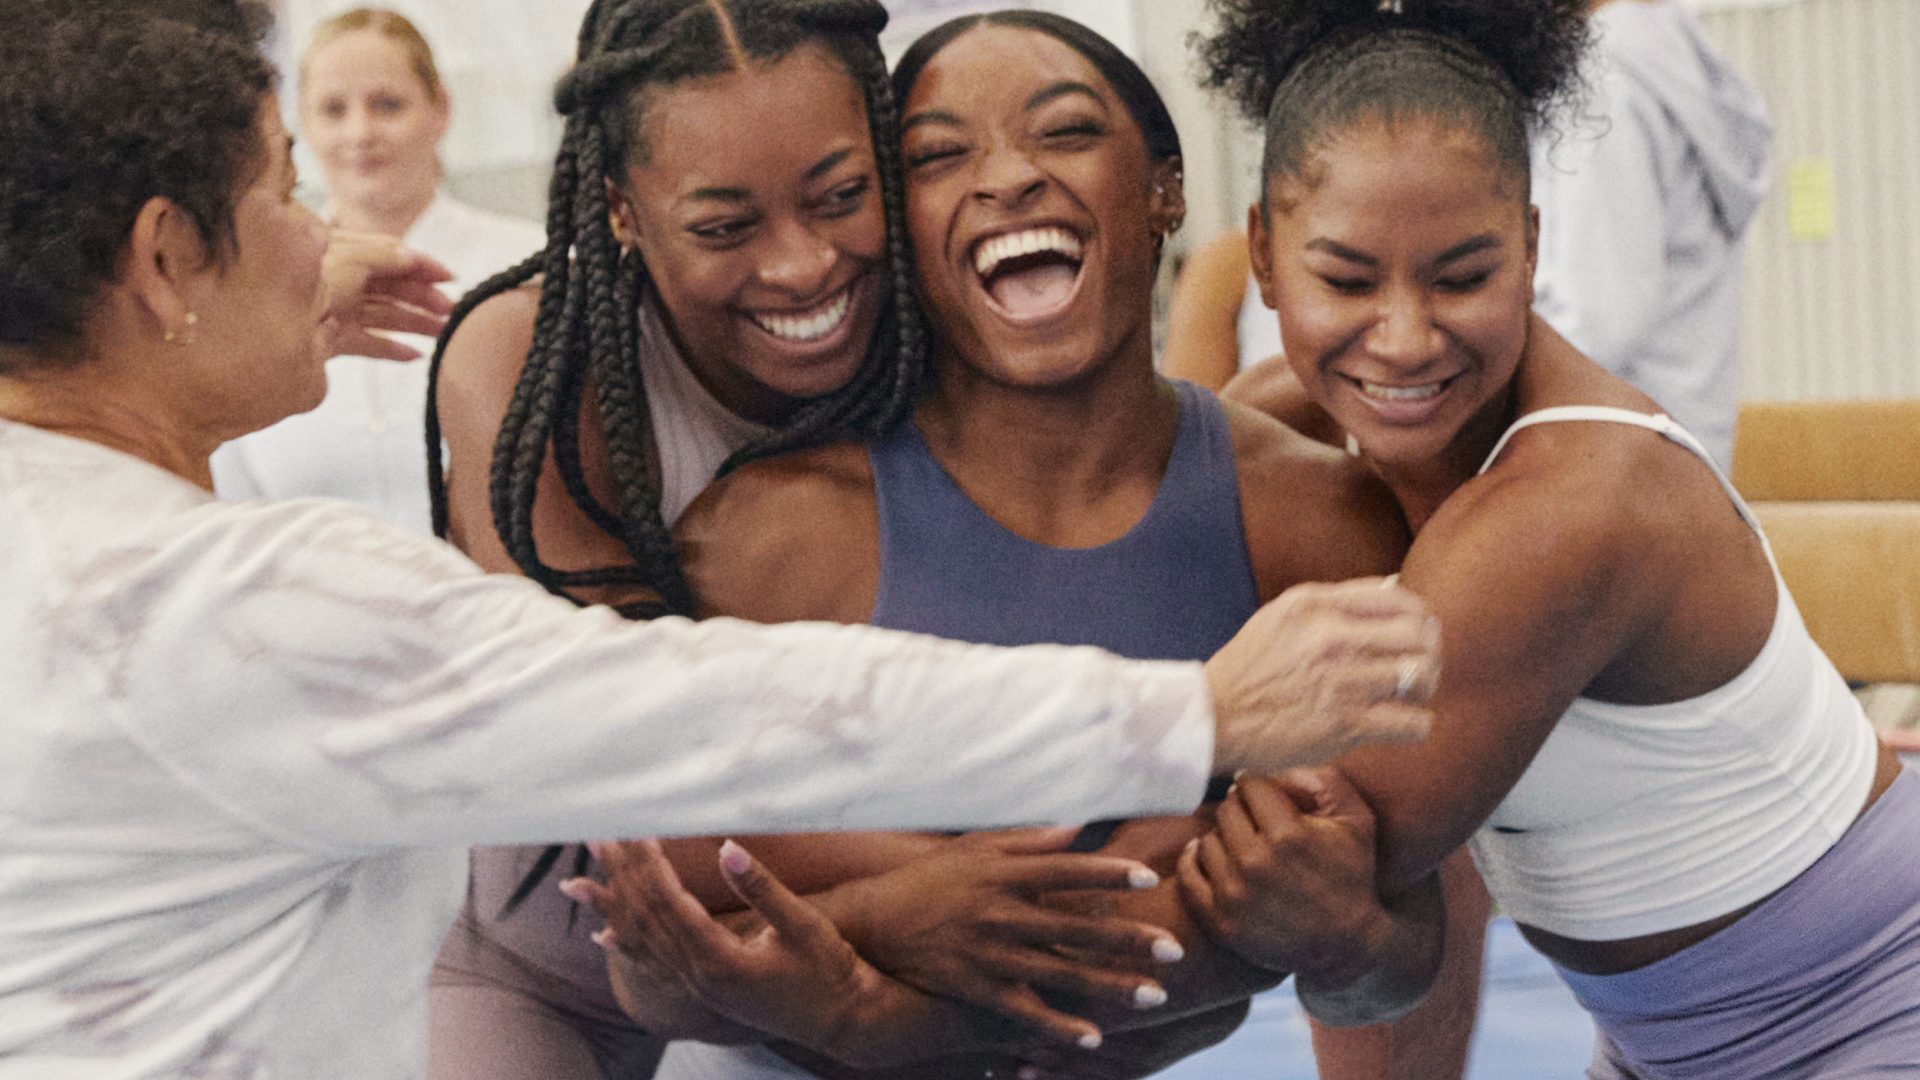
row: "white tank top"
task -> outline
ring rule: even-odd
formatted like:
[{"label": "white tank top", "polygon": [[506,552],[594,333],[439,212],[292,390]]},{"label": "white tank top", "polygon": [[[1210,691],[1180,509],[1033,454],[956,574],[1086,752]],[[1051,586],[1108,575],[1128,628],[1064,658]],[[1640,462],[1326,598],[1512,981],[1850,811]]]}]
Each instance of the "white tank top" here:
[{"label": "white tank top", "polygon": [[771,433],[772,429],[738,416],[717,400],[697,379],[679,353],[659,313],[656,300],[651,297],[642,305],[639,327],[639,362],[661,474],[660,511],[667,525],[673,525],[693,500],[712,482],[717,471],[733,453]]},{"label": "white tank top", "polygon": [[[1790,882],[1825,853],[1849,827],[1866,801],[1877,767],[1877,740],[1855,697],[1808,633],[1775,565],[1778,605],[1768,640],[1751,664],[1728,684],[1686,701],[1652,706],[1625,706],[1579,698],[1564,714],[1521,779],[1469,844],[1477,864],[1503,911],[1522,923],[1579,940],[1615,940],[1696,925],[1756,902]],[[1653,430],[1692,452],[1711,469],[1747,524],[1760,532],[1753,515],[1696,439],[1667,417],[1583,405],[1540,410],[1522,417],[1502,437],[1480,472],[1490,469],[1514,433],[1534,424],[1577,421],[1624,423]]]}]

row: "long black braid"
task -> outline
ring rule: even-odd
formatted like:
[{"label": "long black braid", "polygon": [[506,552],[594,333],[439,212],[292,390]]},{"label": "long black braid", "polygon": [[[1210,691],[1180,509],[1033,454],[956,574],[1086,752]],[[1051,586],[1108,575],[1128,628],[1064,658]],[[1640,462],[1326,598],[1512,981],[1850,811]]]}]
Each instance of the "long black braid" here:
[{"label": "long black braid", "polygon": [[[898,114],[878,37],[888,18],[879,0],[595,0],[582,24],[577,63],[556,91],[556,105],[567,120],[550,187],[546,249],[483,283],[456,306],[430,367],[426,439],[434,529],[443,538],[450,524],[436,395],[445,347],[466,317],[487,300],[542,277],[533,342],[495,443],[489,487],[492,520],[506,550],[522,572],[559,595],[578,600],[575,589],[634,585],[658,598],[621,605],[627,618],[692,613],[693,601],[650,473],[647,397],[638,362],[640,305],[649,271],[637,253],[622,253],[610,225],[606,183],[623,181],[625,163],[646,160],[639,129],[647,89],[737,70],[741,53],[754,63],[773,63],[805,43],[826,45],[863,89],[877,163],[886,222],[891,291],[864,362],[847,386],[804,404],[780,429],[731,457],[723,472],[755,458],[845,439],[865,439],[888,432],[910,412],[923,376],[926,333],[914,290],[898,139]],[[551,452],[569,497],[595,525],[621,541],[631,562],[582,571],[562,571],[540,558],[532,511],[544,462]],[[610,508],[590,494],[580,462],[579,420],[586,383],[592,381],[619,501]],[[511,912],[550,874],[566,849],[548,848],[506,905]],[[576,848],[573,872],[584,872],[588,855]]]}]

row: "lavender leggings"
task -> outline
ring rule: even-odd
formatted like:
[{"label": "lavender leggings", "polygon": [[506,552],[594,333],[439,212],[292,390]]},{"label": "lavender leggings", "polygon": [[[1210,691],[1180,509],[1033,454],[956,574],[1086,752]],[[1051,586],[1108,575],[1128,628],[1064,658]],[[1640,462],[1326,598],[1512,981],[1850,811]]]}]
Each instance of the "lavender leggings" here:
[{"label": "lavender leggings", "polygon": [[1920,856],[1920,774],[1905,772],[1821,860],[1734,925],[1665,960],[1621,975],[1593,976],[1562,970],[1562,976],[1599,1025],[1602,1043],[1589,1080],[1855,1080],[1872,1077],[1920,1077]]}]

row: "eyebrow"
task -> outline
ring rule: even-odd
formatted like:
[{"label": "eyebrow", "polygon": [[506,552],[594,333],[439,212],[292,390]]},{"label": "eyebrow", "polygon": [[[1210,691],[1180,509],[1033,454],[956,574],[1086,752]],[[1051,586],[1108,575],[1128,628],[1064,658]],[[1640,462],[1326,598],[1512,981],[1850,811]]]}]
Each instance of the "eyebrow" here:
[{"label": "eyebrow", "polygon": [[1107,104],[1106,99],[1090,85],[1072,80],[1062,80],[1038,91],[1027,100],[1024,107],[1027,111],[1033,111],[1056,99],[1070,95],[1080,95],[1091,99],[1104,109]]},{"label": "eyebrow", "polygon": [[[1087,97],[1104,109],[1109,108],[1106,100],[1093,86],[1077,81],[1065,80],[1045,87],[1031,96],[1024,104],[1024,110],[1031,112],[1063,96],[1078,95]],[[927,110],[910,116],[903,121],[901,128],[902,134],[921,126],[936,124],[950,126],[962,126],[962,121],[954,113],[942,110]]]},{"label": "eyebrow", "polygon": [[[1378,267],[1379,260],[1331,239],[1317,237],[1306,245],[1307,249],[1325,252],[1343,260],[1370,267]],[[1469,239],[1446,250],[1434,261],[1434,265],[1444,265],[1499,245],[1499,239],[1491,234],[1484,234]]]},{"label": "eyebrow", "polygon": [[[696,189],[681,198],[681,202],[710,201],[740,203],[752,201],[753,195],[748,189],[735,187],[721,187],[715,186]],[[832,153],[808,169],[804,178],[809,182],[816,180],[848,160],[855,153],[855,148],[850,147]]]},{"label": "eyebrow", "polygon": [[936,124],[951,126],[960,126],[960,120],[956,115],[950,112],[939,110],[928,110],[910,116],[902,124],[902,133],[923,125]]},{"label": "eyebrow", "polygon": [[818,179],[831,171],[846,161],[853,155],[854,150],[851,146],[828,155],[809,169],[805,175],[805,179],[810,182]]}]

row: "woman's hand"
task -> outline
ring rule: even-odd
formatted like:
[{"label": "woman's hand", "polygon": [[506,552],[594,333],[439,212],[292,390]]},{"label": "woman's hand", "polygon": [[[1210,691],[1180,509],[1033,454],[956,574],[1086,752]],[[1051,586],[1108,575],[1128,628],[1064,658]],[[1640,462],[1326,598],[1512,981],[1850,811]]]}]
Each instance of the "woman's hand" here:
[{"label": "woman's hand", "polygon": [[1179,960],[1182,948],[1167,931],[1143,922],[1058,909],[1041,901],[1055,891],[1152,889],[1160,877],[1140,862],[1105,855],[1065,853],[1075,834],[1072,829],[1030,829],[968,835],[883,875],[842,886],[833,908],[858,950],[883,971],[922,990],[977,1005],[1070,1040],[1098,1041],[1098,1027],[1046,1005],[1040,993],[1054,992],[1129,1009],[1154,1008],[1166,1001],[1166,991],[1155,981],[1138,973],[1140,967]]},{"label": "woman's hand", "polygon": [[1338,769],[1318,768],[1269,778],[1243,777],[1218,808],[1216,830],[1188,847],[1178,867],[1178,884],[1187,907],[1205,931],[1254,965],[1276,971],[1294,971],[1303,1002],[1322,1021],[1342,1026],[1394,1019],[1419,1001],[1439,967],[1443,912],[1436,887],[1414,889],[1392,909],[1381,901],[1376,880],[1376,825],[1371,808]]},{"label": "woman's hand", "polygon": [[1381,579],[1362,579],[1338,584],[1304,584],[1293,587],[1264,607],[1205,666],[1217,716],[1216,772],[1280,773],[1288,768],[1324,764],[1360,746],[1375,743],[1411,743],[1426,738],[1432,715],[1424,706],[1438,686],[1441,630],[1418,595]]},{"label": "woman's hand", "polygon": [[617,947],[634,960],[633,974],[681,986],[689,999],[729,1022],[863,1069],[887,1068],[920,1058],[991,1047],[1018,1052],[1032,1048],[1037,1039],[994,1017],[931,997],[886,976],[862,959],[824,916],[789,891],[743,849],[729,841],[720,852],[721,874],[765,924],[744,937],[715,920],[683,886],[655,840],[593,846],[609,884],[576,879],[566,886],[567,894],[596,908],[608,920],[602,947]]},{"label": "woman's hand", "polygon": [[1270,970],[1314,973],[1335,972],[1354,966],[1354,955],[1375,939],[1384,916],[1374,882],[1375,834],[1372,811],[1337,770],[1319,769],[1278,777],[1242,777],[1217,809],[1217,829],[1188,847],[1177,871],[1183,897],[1204,929],[1250,962]]},{"label": "woman's hand", "polygon": [[386,337],[384,333],[407,333],[434,337],[440,333],[454,305],[435,286],[452,280],[453,274],[441,263],[385,235],[333,230],[323,266],[327,305],[320,326],[322,346],[328,356],[353,355],[400,361],[418,359],[420,351]]}]

